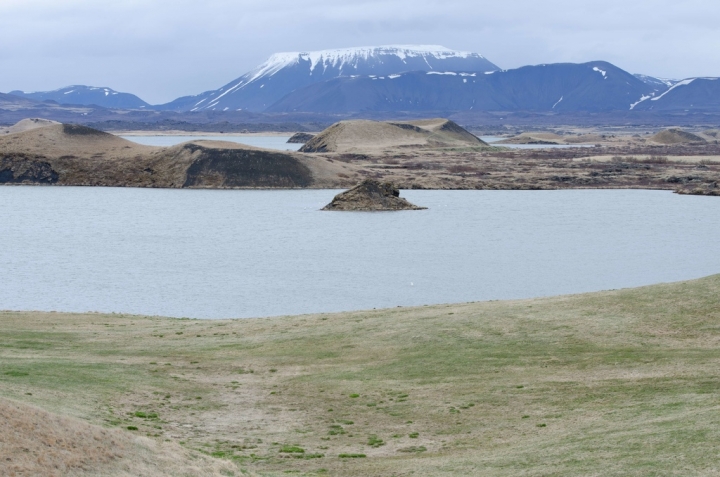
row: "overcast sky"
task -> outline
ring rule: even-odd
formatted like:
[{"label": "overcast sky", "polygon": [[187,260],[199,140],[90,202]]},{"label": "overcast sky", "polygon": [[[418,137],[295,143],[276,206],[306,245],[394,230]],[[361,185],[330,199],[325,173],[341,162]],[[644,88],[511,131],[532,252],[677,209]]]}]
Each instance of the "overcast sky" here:
[{"label": "overcast sky", "polygon": [[182,96],[220,87],[258,65],[274,52],[397,44],[439,44],[457,50],[477,52],[504,69],[530,64],[607,60],[628,71],[663,77],[720,76],[720,2],[709,0],[552,0],[548,1],[416,0],[203,0],[0,0],[0,92],[50,90],[73,84],[104,86],[136,94],[150,103],[161,103]]}]

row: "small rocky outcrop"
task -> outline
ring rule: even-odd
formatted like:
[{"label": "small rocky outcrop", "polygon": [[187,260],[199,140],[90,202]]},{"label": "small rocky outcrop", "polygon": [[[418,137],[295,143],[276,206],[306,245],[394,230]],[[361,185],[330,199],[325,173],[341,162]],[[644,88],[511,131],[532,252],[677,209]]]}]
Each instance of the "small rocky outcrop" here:
[{"label": "small rocky outcrop", "polygon": [[710,182],[708,183],[694,184],[683,186],[674,191],[678,194],[689,195],[720,196],[720,184],[717,182]]},{"label": "small rocky outcrop", "polygon": [[296,133],[288,139],[287,143],[304,144],[306,143],[315,137],[315,135],[307,133],[303,133],[299,132],[300,133]]},{"label": "small rocky outcrop", "polygon": [[334,197],[330,203],[321,210],[340,211],[388,211],[411,210],[418,210],[427,209],[424,207],[418,207],[404,199],[399,197],[399,190],[391,183],[383,183],[373,180],[368,179],[353,188]]}]

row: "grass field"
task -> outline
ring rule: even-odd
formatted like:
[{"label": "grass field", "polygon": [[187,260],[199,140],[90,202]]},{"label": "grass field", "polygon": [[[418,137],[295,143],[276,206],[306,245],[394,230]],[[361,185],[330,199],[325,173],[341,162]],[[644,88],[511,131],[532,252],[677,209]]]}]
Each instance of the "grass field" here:
[{"label": "grass field", "polygon": [[693,281],[580,295],[517,301],[476,303],[261,319],[203,321],[121,315],[0,312],[0,396],[65,416],[197,451],[234,464],[221,475],[441,476],[446,475],[519,476],[578,475],[619,476],[720,475],[720,275]]}]

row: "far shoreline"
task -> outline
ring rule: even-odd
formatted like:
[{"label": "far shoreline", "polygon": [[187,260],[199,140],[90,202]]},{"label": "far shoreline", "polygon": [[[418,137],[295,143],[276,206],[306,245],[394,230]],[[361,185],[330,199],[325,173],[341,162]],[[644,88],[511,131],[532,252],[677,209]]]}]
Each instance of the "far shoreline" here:
[{"label": "far shoreline", "polygon": [[195,131],[170,130],[166,131],[132,130],[121,130],[119,131],[107,130],[108,133],[118,136],[136,136],[140,137],[155,136],[197,136],[220,137],[236,136],[245,137],[262,137],[267,136],[282,137],[286,136],[291,137],[294,133],[280,131],[246,132],[217,132]]}]

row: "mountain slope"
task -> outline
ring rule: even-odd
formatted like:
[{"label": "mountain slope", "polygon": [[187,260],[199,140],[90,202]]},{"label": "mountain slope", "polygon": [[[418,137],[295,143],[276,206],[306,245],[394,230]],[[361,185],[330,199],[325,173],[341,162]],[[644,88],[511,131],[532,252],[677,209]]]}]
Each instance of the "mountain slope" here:
[{"label": "mountain slope", "polygon": [[373,75],[389,75],[412,71],[472,71],[476,72],[497,71],[498,67],[477,53],[461,52],[450,50],[441,46],[382,46],[274,54],[262,65],[219,89],[192,96],[183,97],[157,108],[166,110],[185,111],[214,110],[219,111],[244,109],[261,112],[293,90],[341,76]]},{"label": "mountain slope", "polygon": [[297,111],[335,113],[354,111],[453,111],[472,110],[495,111],[528,110],[555,111],[589,111],[628,110],[633,102],[644,96],[661,94],[662,90],[641,80],[609,63],[597,61],[583,64],[554,64],[522,67],[517,69],[483,73],[473,72],[414,72],[397,75],[379,76],[340,77],[321,83],[314,84],[292,92],[266,110],[270,112],[288,112]]},{"label": "mountain slope", "polygon": [[669,111],[671,110],[689,110],[716,111],[720,110],[720,78],[691,78],[680,81],[676,83],[662,94],[654,96],[650,98],[646,98],[633,109],[639,110]]},{"label": "mountain slope", "polygon": [[54,101],[60,104],[87,105],[96,105],[107,108],[120,109],[136,109],[149,107],[150,105],[138,97],[132,94],[119,92],[107,87],[98,87],[79,85],[74,85],[52,91],[36,92],[32,92],[28,93],[20,91],[13,91],[9,94],[38,101]]},{"label": "mountain slope", "polygon": [[10,109],[15,108],[31,107],[37,104],[37,101],[27,98],[22,97],[12,94],[0,93],[0,105],[1,107]]}]

